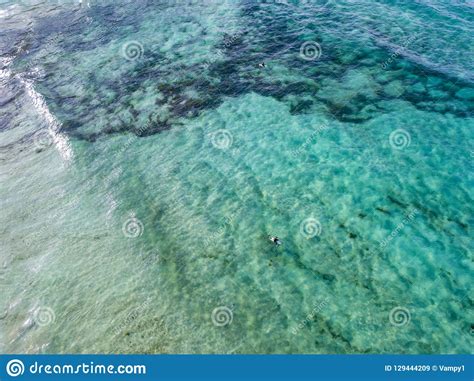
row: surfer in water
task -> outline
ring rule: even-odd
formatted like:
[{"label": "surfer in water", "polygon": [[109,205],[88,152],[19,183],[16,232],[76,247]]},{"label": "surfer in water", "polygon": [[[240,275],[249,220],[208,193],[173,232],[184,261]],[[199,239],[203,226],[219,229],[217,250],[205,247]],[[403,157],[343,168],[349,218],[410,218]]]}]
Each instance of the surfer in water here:
[{"label": "surfer in water", "polygon": [[268,238],[271,240],[269,241],[272,241],[276,246],[277,244],[277,246],[282,244],[281,240],[277,237],[276,236],[272,236]]}]

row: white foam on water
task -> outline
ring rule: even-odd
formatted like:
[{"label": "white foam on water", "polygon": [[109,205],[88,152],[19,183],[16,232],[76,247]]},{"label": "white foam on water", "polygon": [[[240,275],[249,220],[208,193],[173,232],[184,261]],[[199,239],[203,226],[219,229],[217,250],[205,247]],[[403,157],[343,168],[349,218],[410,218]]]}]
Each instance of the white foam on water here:
[{"label": "white foam on water", "polygon": [[64,134],[60,133],[61,128],[61,124],[50,111],[42,95],[36,91],[32,80],[26,79],[19,75],[20,80],[23,84],[27,93],[32,100],[33,104],[40,115],[47,123],[48,127],[48,132],[51,136],[54,144],[56,148],[65,162],[70,162],[73,158],[73,151],[68,137]]}]

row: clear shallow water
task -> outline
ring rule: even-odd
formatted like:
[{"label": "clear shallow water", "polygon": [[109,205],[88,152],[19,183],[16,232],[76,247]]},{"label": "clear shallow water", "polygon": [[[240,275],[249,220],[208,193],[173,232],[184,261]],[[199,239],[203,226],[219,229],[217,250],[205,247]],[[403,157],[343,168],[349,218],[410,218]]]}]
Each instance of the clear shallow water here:
[{"label": "clear shallow water", "polygon": [[[364,2],[182,2],[60,3],[23,1],[21,6],[5,2],[1,7],[0,133],[2,222],[0,333],[1,352],[291,353],[467,353],[472,351],[472,204],[473,76],[472,55],[473,10],[467,3],[420,2],[408,5]],[[299,53],[303,42],[318,42],[317,59],[308,60]],[[266,237],[277,234],[285,244],[275,249]],[[256,65],[263,60],[268,66],[262,70]]]}]

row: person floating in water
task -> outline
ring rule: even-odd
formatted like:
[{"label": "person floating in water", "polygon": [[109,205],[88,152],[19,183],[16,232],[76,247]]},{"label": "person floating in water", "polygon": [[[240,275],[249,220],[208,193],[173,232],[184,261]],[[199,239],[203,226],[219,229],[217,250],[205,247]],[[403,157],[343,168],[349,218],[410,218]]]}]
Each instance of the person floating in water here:
[{"label": "person floating in water", "polygon": [[259,63],[258,66],[260,68],[265,68],[266,66],[265,62],[261,62],[263,63]]},{"label": "person floating in water", "polygon": [[271,241],[276,245],[280,245],[282,244],[281,240],[277,237],[276,236],[273,236],[269,237],[270,240]]}]

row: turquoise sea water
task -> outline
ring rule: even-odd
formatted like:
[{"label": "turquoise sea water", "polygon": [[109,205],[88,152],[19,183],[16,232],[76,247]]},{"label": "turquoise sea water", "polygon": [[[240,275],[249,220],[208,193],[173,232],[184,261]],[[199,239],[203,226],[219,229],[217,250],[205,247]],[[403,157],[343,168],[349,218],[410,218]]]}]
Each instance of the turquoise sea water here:
[{"label": "turquoise sea water", "polygon": [[[89,1],[25,1],[0,3],[0,239],[0,352],[41,353],[471,353],[473,345],[473,215],[474,7],[470,1],[212,1]],[[267,236],[278,235],[284,244],[275,248]]]}]

